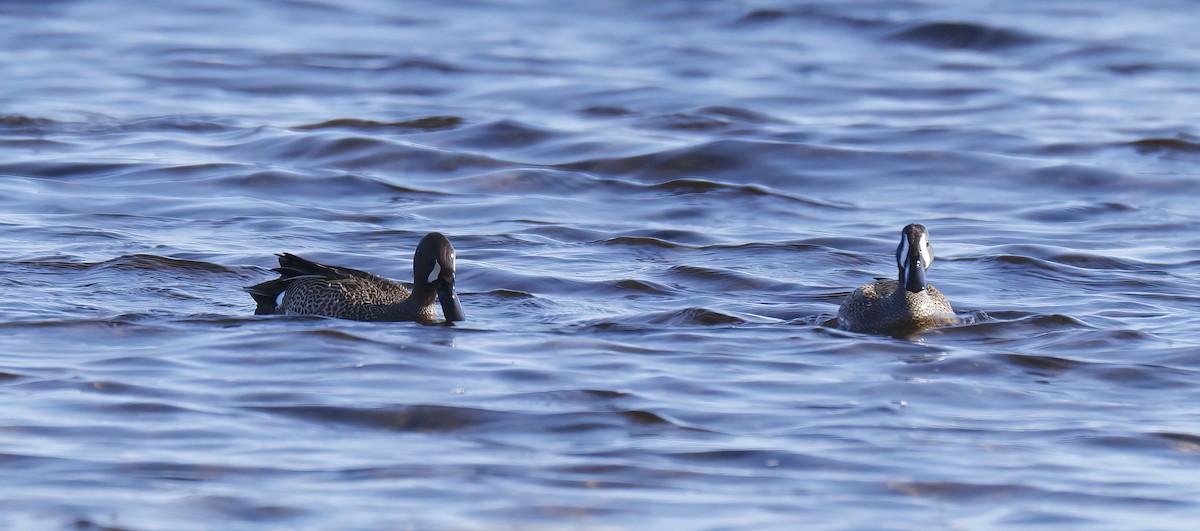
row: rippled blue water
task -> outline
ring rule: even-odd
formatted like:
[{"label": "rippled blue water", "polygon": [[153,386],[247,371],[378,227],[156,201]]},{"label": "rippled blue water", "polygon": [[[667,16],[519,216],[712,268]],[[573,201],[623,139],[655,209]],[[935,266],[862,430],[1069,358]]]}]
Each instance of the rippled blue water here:
[{"label": "rippled blue water", "polygon": [[[1200,518],[1200,213],[1200,105],[1195,104],[1200,39],[1191,1],[713,2],[140,1],[64,0],[0,3],[0,493],[0,522],[5,528],[746,529],[1113,528],[1192,529]],[[415,242],[434,229],[449,235],[458,250],[459,287],[469,320],[454,327],[252,315],[254,304],[240,287],[266,280],[278,251],[407,280]],[[852,334],[830,326],[840,300],[862,283],[893,274],[899,228],[912,221],[929,226],[937,256],[928,277],[958,309],[963,323],[906,339]]]}]

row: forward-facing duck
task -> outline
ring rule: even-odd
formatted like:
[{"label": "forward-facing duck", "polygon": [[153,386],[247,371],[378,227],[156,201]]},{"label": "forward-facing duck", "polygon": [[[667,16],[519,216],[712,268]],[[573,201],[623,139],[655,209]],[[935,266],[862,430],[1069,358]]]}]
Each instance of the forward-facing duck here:
[{"label": "forward-facing duck", "polygon": [[898,280],[880,280],[860,287],[845,299],[840,306],[837,319],[840,327],[851,331],[897,335],[906,335],[925,329],[954,322],[954,312],[949,302],[936,288],[926,282],[926,271],[932,263],[934,256],[927,229],[921,224],[911,224],[903,228],[901,240],[896,252],[898,271]]},{"label": "forward-facing duck", "polygon": [[439,233],[430,233],[419,242],[413,260],[414,281],[411,290],[402,283],[353,269],[319,264],[288,253],[278,255],[280,267],[272,270],[281,274],[280,278],[245,288],[257,303],[256,314],[314,315],[365,321],[417,321],[428,322],[436,320],[435,300],[440,302],[445,320],[450,322],[466,320],[455,289],[455,251],[447,238]]}]

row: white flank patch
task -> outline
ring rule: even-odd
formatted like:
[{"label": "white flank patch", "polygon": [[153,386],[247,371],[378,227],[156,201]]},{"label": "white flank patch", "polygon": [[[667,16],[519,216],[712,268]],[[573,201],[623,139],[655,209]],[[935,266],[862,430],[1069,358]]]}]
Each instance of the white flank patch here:
[{"label": "white flank patch", "polygon": [[280,292],[275,301],[276,308],[281,306],[285,296],[286,292],[286,290]]},{"label": "white flank patch", "polygon": [[439,262],[435,261],[434,266],[428,278],[428,283],[432,283],[440,276],[441,267]]}]

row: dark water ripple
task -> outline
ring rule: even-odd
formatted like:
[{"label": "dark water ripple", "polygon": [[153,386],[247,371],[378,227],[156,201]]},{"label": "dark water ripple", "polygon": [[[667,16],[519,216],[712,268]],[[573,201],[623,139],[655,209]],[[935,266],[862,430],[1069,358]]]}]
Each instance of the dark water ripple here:
[{"label": "dark water ripple", "polygon": [[[1196,406],[1200,401],[1200,273],[1195,79],[1200,45],[1187,2],[1009,2],[980,9],[920,1],[791,4],[668,1],[589,4],[326,1],[125,3],[75,0],[2,3],[0,121],[0,408],[1,524],[4,528],[153,529],[232,528],[483,529],[487,528],[892,529],[1036,527],[1190,529],[1200,516]],[[316,317],[258,317],[241,287],[269,278],[275,252],[287,252],[409,280],[414,243],[434,229],[449,234],[458,250],[459,288],[470,320],[451,326],[346,322]],[[835,329],[836,305],[859,284],[893,275],[897,229],[916,220],[929,226],[937,257],[928,278],[955,303],[959,323],[909,338],[864,336]]]}]

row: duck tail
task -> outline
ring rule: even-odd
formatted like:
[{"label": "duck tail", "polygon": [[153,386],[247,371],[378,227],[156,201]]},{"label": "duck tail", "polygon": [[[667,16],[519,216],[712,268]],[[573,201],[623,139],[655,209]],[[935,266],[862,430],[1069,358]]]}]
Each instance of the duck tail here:
[{"label": "duck tail", "polygon": [[279,278],[243,288],[243,290],[250,294],[257,304],[255,315],[268,315],[277,313],[280,296],[286,289],[288,282],[283,278]]},{"label": "duck tail", "polygon": [[255,315],[266,315],[279,313],[285,291],[297,280],[312,279],[321,279],[334,280],[359,276],[371,276],[365,273],[350,269],[327,266],[310,261],[289,253],[277,254],[280,266],[271,270],[281,275],[279,278],[243,288],[257,303]]}]

